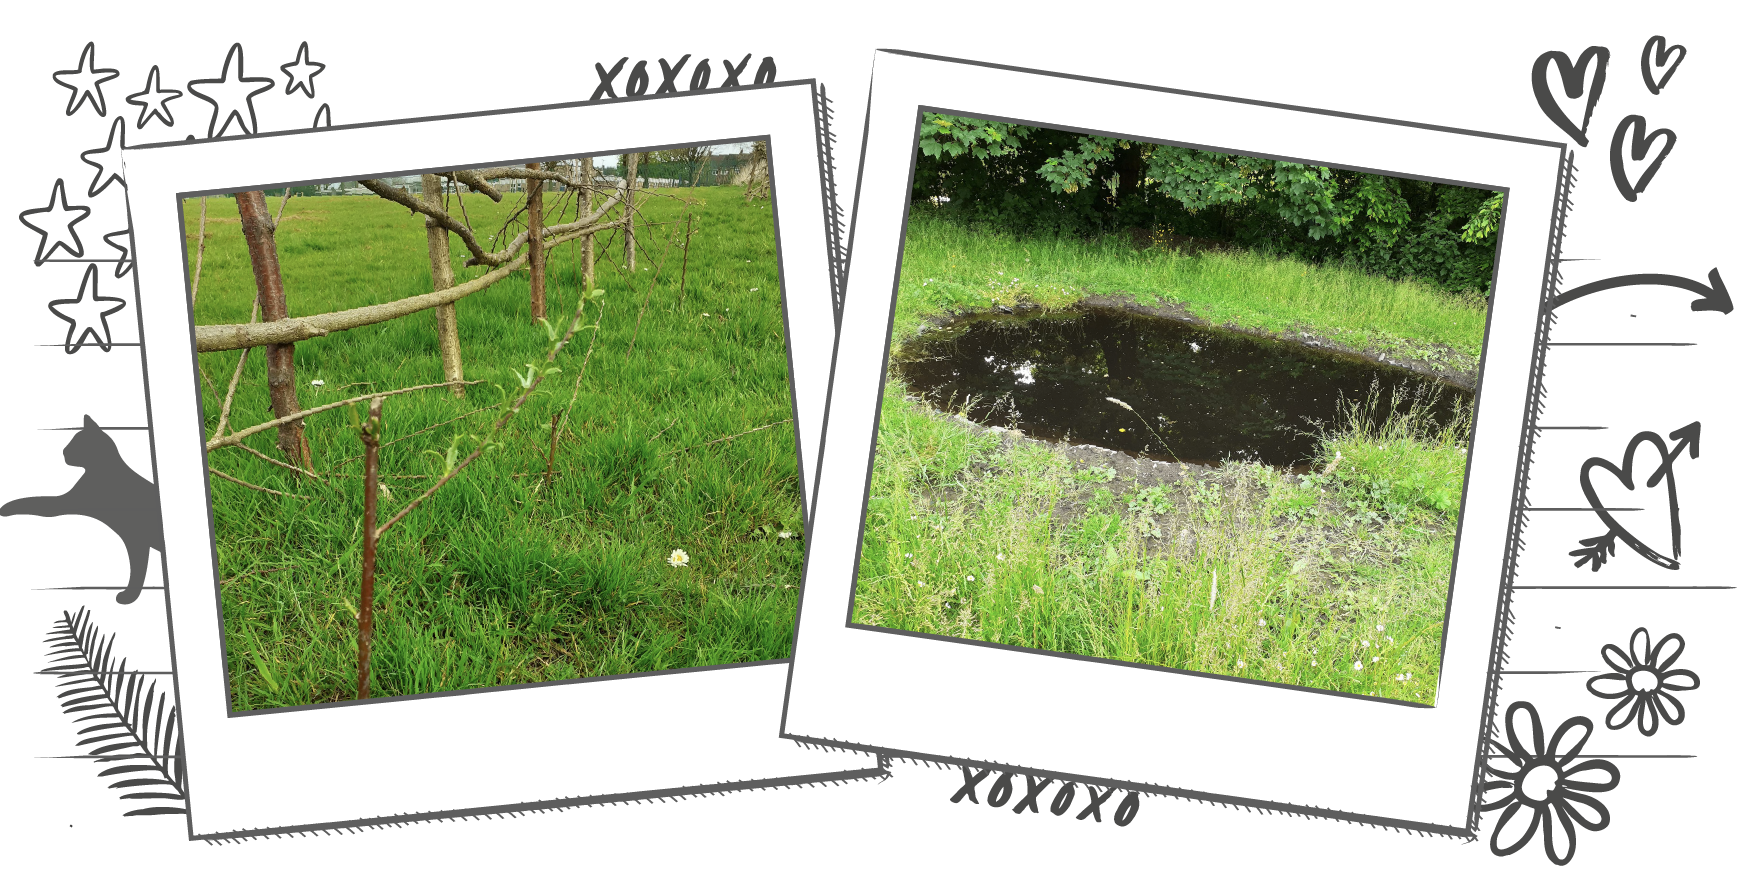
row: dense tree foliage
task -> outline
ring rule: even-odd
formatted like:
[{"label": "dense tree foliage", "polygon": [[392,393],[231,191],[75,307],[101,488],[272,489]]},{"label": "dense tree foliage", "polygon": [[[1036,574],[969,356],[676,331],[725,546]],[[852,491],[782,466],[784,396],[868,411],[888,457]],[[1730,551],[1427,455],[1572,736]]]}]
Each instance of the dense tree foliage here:
[{"label": "dense tree foliage", "polygon": [[1134,229],[1167,229],[1177,234],[1273,251],[1319,262],[1334,261],[1389,278],[1418,277],[1455,290],[1488,291],[1503,197],[1486,190],[991,121],[924,113],[912,197],[939,205],[943,214],[1020,233],[1062,233],[1090,235]]}]

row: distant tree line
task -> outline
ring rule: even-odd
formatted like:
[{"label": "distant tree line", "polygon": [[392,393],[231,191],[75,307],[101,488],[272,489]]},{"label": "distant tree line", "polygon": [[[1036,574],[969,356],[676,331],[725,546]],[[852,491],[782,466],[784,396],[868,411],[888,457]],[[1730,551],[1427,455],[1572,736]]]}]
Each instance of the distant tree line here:
[{"label": "distant tree line", "polygon": [[1493,191],[1258,158],[931,113],[923,114],[912,198],[935,205],[941,215],[1018,233],[1093,235],[1134,230],[1159,230],[1323,262],[1335,262],[1387,278],[1419,278],[1456,291],[1488,292],[1503,198]]}]

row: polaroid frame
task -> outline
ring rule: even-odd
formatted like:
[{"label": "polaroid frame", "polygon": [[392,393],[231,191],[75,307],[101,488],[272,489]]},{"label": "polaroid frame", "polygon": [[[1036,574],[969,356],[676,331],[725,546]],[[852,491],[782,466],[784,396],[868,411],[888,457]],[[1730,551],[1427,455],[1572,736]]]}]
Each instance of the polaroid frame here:
[{"label": "polaroid frame", "polygon": [[[139,308],[154,463],[164,516],[164,572],[177,705],[183,721],[190,838],[249,836],[881,776],[874,756],[838,756],[779,739],[775,727],[789,659],[238,713],[230,708],[188,284],[182,198],[201,194],[713,143],[767,139],[787,345],[803,494],[812,493],[836,319],[823,176],[832,170],[819,130],[814,82],[804,80],[700,93],[629,98],[143,147],[126,151],[128,206],[135,234]],[[168,596],[183,590],[179,608]]]},{"label": "polaroid frame", "polygon": [[[1477,787],[1518,537],[1529,406],[1536,398],[1540,341],[1566,193],[1567,149],[1555,143],[904,52],[878,51],[851,232],[843,324],[836,359],[828,428],[782,734],[786,737],[919,759],[1452,835],[1468,835],[1476,818]],[[850,623],[915,158],[917,126],[925,110],[1496,189],[1507,193],[1474,422],[1474,439],[1451,580],[1439,688],[1434,706],[1400,703],[1211,674],[1145,666]]]}]

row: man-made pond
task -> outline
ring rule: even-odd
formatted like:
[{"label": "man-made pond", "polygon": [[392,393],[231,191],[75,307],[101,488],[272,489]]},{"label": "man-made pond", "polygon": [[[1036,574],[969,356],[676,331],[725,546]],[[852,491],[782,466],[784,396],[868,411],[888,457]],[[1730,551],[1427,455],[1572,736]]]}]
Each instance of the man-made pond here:
[{"label": "man-made pond", "polygon": [[967,418],[984,425],[1015,426],[1033,438],[1093,444],[1132,454],[1195,463],[1242,459],[1298,469],[1312,461],[1320,427],[1337,428],[1342,398],[1366,403],[1374,396],[1377,422],[1392,412],[1392,397],[1402,395],[1429,401],[1427,412],[1441,424],[1451,419],[1457,398],[1470,406],[1471,393],[1400,369],[1288,342],[1201,328],[1182,322],[1101,308],[1039,315],[973,315],[923,333],[904,346],[894,358],[900,377],[934,406],[952,412],[965,407]]}]

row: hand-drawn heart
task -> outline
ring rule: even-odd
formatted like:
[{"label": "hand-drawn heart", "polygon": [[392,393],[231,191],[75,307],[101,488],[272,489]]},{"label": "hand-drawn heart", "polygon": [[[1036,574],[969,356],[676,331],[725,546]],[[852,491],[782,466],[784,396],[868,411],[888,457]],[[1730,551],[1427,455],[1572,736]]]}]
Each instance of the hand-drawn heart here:
[{"label": "hand-drawn heart", "polygon": [[[1639,115],[1629,115],[1621,121],[1614,132],[1610,150],[1610,160],[1613,179],[1620,193],[1630,202],[1636,202],[1638,194],[1644,191],[1666,157],[1675,145],[1676,133],[1667,128],[1661,128],[1648,135],[1645,119]],[[1665,144],[1651,160],[1632,187],[1626,171],[1625,144],[1629,145],[1628,160],[1642,161],[1652,148],[1653,142],[1661,137],[1665,137]]]},{"label": "hand-drawn heart", "polygon": [[[1687,55],[1687,49],[1681,44],[1668,47],[1664,36],[1656,35],[1649,39],[1644,48],[1641,60],[1641,66],[1644,82],[1652,94],[1658,95],[1667,84],[1679,65]],[[1655,71],[1663,68],[1664,72],[1656,77]],[[1668,56],[1672,58],[1668,65],[1667,60]]]},{"label": "hand-drawn heart", "polygon": [[[1586,134],[1596,104],[1601,94],[1610,55],[1609,49],[1601,46],[1590,46],[1572,65],[1567,54],[1559,51],[1547,51],[1537,58],[1532,69],[1532,86],[1536,100],[1546,115],[1584,148],[1590,143]],[[1563,81],[1565,95],[1570,99],[1579,99],[1586,93],[1585,106],[1580,124],[1571,121],[1550,90],[1547,81],[1547,69],[1555,62]],[[1587,77],[1591,68],[1591,81]]]},{"label": "hand-drawn heart", "polygon": [[[1572,551],[1571,555],[1579,557],[1576,566],[1592,560],[1594,572],[1610,557],[1618,539],[1656,565],[1672,570],[1678,570],[1681,551],[1681,530],[1673,464],[1679,455],[1687,448],[1692,459],[1699,455],[1700,424],[1698,420],[1669,434],[1678,446],[1669,449],[1664,439],[1650,431],[1639,432],[1630,441],[1625,451],[1621,467],[1601,457],[1590,458],[1581,466],[1580,481],[1585,498],[1609,531],[1608,535],[1581,541],[1588,549]],[[1660,464],[1644,482],[1644,489],[1653,490],[1664,481],[1671,543],[1670,558],[1644,542],[1612,515],[1612,509],[1601,500],[1592,476],[1596,468],[1611,473],[1629,492],[1636,492],[1636,452],[1644,444],[1653,446],[1659,453]]]}]

